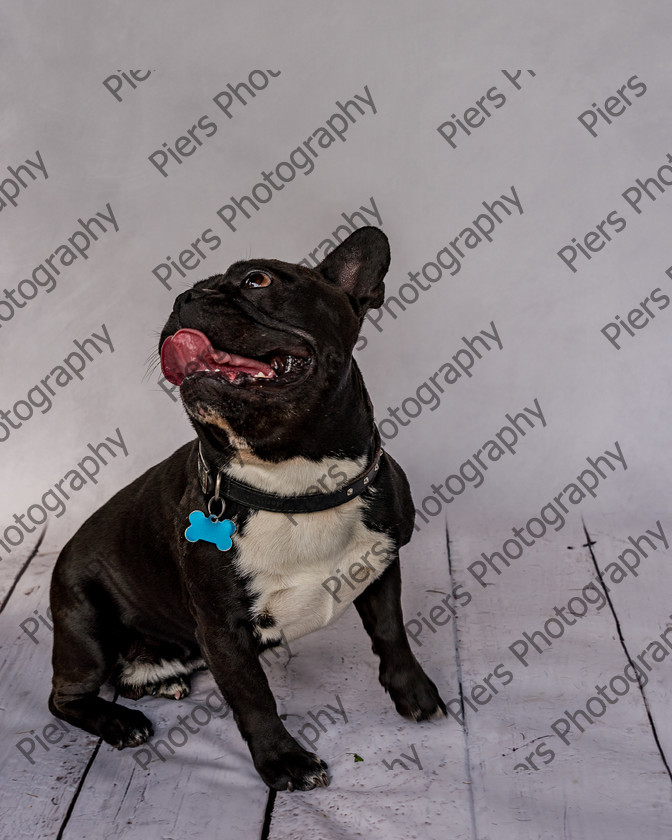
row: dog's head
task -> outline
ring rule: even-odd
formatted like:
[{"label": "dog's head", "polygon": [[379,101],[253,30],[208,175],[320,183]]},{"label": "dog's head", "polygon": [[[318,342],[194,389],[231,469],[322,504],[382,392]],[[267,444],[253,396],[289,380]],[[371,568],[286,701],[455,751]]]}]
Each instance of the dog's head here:
[{"label": "dog's head", "polygon": [[376,227],[359,228],[314,269],[274,260],[261,259],[236,262],[223,274],[207,278],[177,297],[172,313],[160,335],[161,370],[171,383],[179,385],[183,403],[197,430],[229,443],[236,439],[256,447],[279,441],[307,422],[319,423],[325,408],[338,402],[340,393],[350,376],[352,354],[366,310],[379,307],[384,300],[384,278],[390,262],[388,238]]}]

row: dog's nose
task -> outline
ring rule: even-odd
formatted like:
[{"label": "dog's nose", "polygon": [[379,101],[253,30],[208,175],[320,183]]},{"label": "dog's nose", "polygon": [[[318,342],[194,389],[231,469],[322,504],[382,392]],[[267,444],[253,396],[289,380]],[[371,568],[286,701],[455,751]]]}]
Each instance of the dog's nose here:
[{"label": "dog's nose", "polygon": [[198,300],[210,295],[216,294],[218,290],[206,288],[200,289],[190,289],[178,295],[175,300],[174,307],[175,311],[179,312],[182,307],[192,302],[198,302]]},{"label": "dog's nose", "polygon": [[193,290],[188,290],[178,295],[176,299],[174,305],[175,310],[178,311],[184,305],[188,304],[192,300],[193,296]]},{"label": "dog's nose", "polygon": [[180,325],[181,327],[182,320],[186,313],[188,307],[194,299],[194,289],[188,290],[178,295],[174,301],[173,310],[173,316],[179,329]]}]

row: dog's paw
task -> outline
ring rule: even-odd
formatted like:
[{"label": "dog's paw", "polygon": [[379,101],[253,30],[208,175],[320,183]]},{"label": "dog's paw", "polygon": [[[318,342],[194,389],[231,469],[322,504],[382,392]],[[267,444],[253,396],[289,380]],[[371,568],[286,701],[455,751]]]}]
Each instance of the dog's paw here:
[{"label": "dog's paw", "polygon": [[190,694],[191,688],[189,677],[176,676],[168,678],[161,681],[151,682],[136,685],[119,681],[118,688],[120,696],[130,699],[136,700],[144,696],[158,696],[170,699],[182,699],[186,697]]},{"label": "dog's paw", "polygon": [[191,688],[189,678],[179,677],[174,678],[165,680],[157,685],[154,693],[159,696],[171,699],[182,699],[186,697],[190,694]]},{"label": "dog's paw", "polygon": [[447,714],[446,706],[442,700],[435,685],[419,667],[413,675],[404,680],[393,680],[386,687],[392,699],[399,714],[417,722],[441,718],[445,718]]},{"label": "dog's paw", "polygon": [[274,757],[265,759],[256,764],[257,770],[266,784],[273,789],[290,791],[299,790],[306,791],[318,787],[329,787],[329,778],[327,772],[328,765],[316,755],[301,749],[283,751]]},{"label": "dog's paw", "polygon": [[109,717],[105,722],[102,728],[101,735],[104,741],[119,749],[138,746],[145,742],[153,733],[153,725],[146,716],[138,711],[118,706],[114,715]]}]

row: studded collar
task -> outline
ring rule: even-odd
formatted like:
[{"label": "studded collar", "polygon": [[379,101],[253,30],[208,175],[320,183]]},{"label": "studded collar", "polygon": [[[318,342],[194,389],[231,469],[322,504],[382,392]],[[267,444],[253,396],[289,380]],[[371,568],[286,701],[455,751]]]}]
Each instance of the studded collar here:
[{"label": "studded collar", "polygon": [[229,477],[221,469],[217,470],[206,462],[199,441],[198,456],[198,475],[202,492],[207,496],[211,496],[208,503],[209,512],[213,502],[221,502],[223,511],[226,501],[230,500],[254,509],[291,514],[307,513],[321,511],[339,506],[361,495],[373,482],[378,474],[383,451],[379,432],[374,424],[372,444],[373,456],[366,469],[350,481],[339,486],[335,491],[322,493],[284,496],[263,491]]}]

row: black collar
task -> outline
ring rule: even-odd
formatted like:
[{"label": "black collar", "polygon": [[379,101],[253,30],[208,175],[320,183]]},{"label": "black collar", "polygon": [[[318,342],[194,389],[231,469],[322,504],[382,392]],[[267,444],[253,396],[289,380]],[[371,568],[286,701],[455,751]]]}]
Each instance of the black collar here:
[{"label": "black collar", "polygon": [[206,463],[199,440],[198,457],[198,473],[201,489],[206,496],[214,492],[210,502],[217,499],[223,502],[230,500],[254,509],[293,514],[321,511],[339,506],[362,494],[375,479],[378,473],[382,452],[382,446],[378,429],[374,426],[372,447],[373,455],[368,467],[356,477],[333,492],[286,496],[265,492],[231,478],[225,474],[222,468],[218,471]]}]

